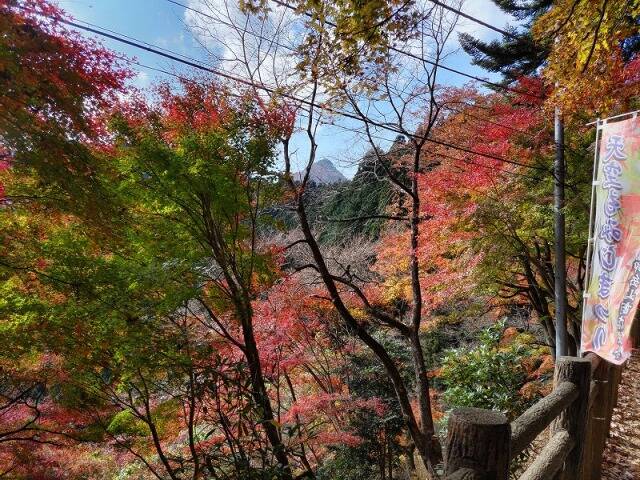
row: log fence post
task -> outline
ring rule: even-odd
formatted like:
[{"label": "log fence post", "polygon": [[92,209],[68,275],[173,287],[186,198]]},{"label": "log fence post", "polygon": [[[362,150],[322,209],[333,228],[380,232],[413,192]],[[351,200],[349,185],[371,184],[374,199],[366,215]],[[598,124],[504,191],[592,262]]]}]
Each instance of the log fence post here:
[{"label": "log fence post", "polygon": [[[510,459],[510,445],[511,429],[510,424],[506,416],[499,412],[475,408],[462,408],[453,411],[449,419],[446,454],[445,477],[462,478],[481,478],[485,480],[508,480]],[[466,473],[461,477],[462,472],[455,473],[462,469]],[[471,477],[470,471],[476,472]]]},{"label": "log fence post", "polygon": [[548,424],[551,439],[522,475],[521,480],[600,480],[602,455],[609,429],[622,369],[590,354],[585,358],[563,356],[557,359],[553,393],[530,408],[511,424],[502,413],[476,408],[462,408],[453,411],[449,419],[444,475],[447,480],[508,480],[511,457],[522,451]]},{"label": "log fence post", "polygon": [[557,359],[554,380],[554,386],[567,381],[571,382],[577,386],[579,394],[573,404],[562,412],[551,425],[551,437],[559,432],[566,431],[573,441],[573,446],[564,463],[564,467],[556,478],[560,480],[582,480],[582,471],[584,466],[585,448],[585,440],[587,432],[587,427],[590,385],[591,381],[591,363],[589,359],[563,356]]},{"label": "log fence post", "polygon": [[592,407],[589,413],[587,439],[582,480],[601,480],[603,454],[610,429],[611,419],[616,402],[617,392],[621,374],[622,368],[602,359],[593,373],[593,380],[595,384],[595,398],[592,403]]}]

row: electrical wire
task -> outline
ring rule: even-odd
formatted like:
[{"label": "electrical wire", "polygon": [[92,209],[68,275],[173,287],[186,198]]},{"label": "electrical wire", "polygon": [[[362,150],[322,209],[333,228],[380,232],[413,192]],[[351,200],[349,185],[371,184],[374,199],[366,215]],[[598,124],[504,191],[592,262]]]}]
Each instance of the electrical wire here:
[{"label": "electrical wire", "polygon": [[[92,33],[163,57],[199,70],[206,71],[215,75],[255,89],[264,91],[270,94],[275,94],[307,106],[311,108],[317,108],[329,113],[372,125],[378,128],[402,135],[407,135],[415,139],[422,140],[421,135],[409,134],[405,131],[395,127],[368,119],[363,118],[355,114],[335,109],[326,105],[320,105],[314,102],[279,91],[279,89],[256,83],[221,70],[209,67],[194,61],[181,58],[174,52],[164,51],[152,44],[144,44],[132,37],[125,38],[118,33],[111,33],[102,30],[102,27],[87,26],[58,16],[48,15],[16,4],[16,7],[51,19],[72,27]],[[526,168],[548,171],[548,168],[533,165],[529,165],[495,155],[480,152],[447,142],[426,137],[426,142],[442,146],[446,148]]]},{"label": "electrical wire", "polygon": [[[521,90],[498,83],[485,78],[479,77],[445,65],[433,60],[425,58],[413,53],[393,46],[389,46],[388,49],[397,53],[445,70],[477,81],[495,88],[538,99],[542,99],[543,97]],[[299,11],[296,7],[287,3],[282,0],[270,0],[276,4],[294,11]],[[334,22],[326,21],[326,24],[334,28],[338,27]],[[312,17],[312,14],[308,12],[303,12],[304,16]]]},{"label": "electrical wire", "polygon": [[487,28],[495,31],[507,37],[511,38],[515,40],[519,40],[520,38],[518,35],[495,26],[485,22],[473,16],[466,13],[461,10],[457,9],[437,0],[428,0],[432,3],[457,14],[462,17],[472,21]]},{"label": "electrical wire", "polygon": [[[539,99],[544,98],[537,95],[514,88],[456,69],[435,61],[404,50],[399,49],[391,46],[390,50],[417,60],[456,74],[479,82],[492,87],[502,90]],[[295,48],[282,44],[241,27],[195,8],[176,0],[164,0],[167,2],[193,12],[222,24],[238,30],[243,33],[251,35],[261,40],[271,42],[275,45],[293,52],[298,52]],[[280,0],[271,0],[275,3],[286,8],[297,11],[296,7]],[[327,22],[327,24],[335,28],[336,24],[332,22]],[[312,14],[305,12],[306,17]],[[498,28],[497,31],[504,32]],[[507,31],[502,34],[508,34]],[[479,20],[479,22],[485,23]]]},{"label": "electrical wire", "polygon": [[283,48],[293,53],[297,52],[296,48],[280,43],[273,38],[268,38],[264,36],[228,21],[226,21],[217,16],[211,15],[188,5],[175,0],[164,0],[167,2],[183,8],[186,10],[196,13],[201,16],[209,19],[229,27],[246,34],[250,35],[263,41],[266,41],[281,48]]}]

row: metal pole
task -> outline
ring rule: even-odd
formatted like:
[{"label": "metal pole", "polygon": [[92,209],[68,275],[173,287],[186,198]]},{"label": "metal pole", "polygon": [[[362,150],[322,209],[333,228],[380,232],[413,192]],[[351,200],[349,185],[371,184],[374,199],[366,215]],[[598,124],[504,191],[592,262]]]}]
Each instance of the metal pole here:
[{"label": "metal pole", "polygon": [[555,248],[555,301],[556,333],[556,359],[567,355],[566,301],[566,275],[565,230],[565,216],[564,212],[565,198],[564,186],[565,182],[564,139],[564,127],[560,109],[556,106],[554,116],[555,144],[556,152],[554,164],[554,226]]}]

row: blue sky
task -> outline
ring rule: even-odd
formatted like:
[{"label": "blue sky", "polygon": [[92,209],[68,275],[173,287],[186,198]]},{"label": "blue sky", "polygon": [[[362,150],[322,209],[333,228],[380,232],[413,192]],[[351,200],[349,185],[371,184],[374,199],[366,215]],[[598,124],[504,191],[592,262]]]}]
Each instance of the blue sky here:
[{"label": "blue sky", "polygon": [[[58,4],[76,19],[90,23],[199,60],[204,63],[209,60],[189,27],[188,18],[184,8],[172,4],[166,0],[58,0]],[[331,159],[348,177],[355,173],[354,161],[368,149],[368,145],[354,141],[353,135],[335,127],[325,127],[319,133],[318,157]],[[115,51],[137,59],[140,63],[178,73],[189,73],[189,68],[153,54],[109,39],[102,39],[103,44]],[[504,27],[510,19],[501,12],[488,0],[467,0],[461,9],[495,26]],[[491,77],[487,73],[471,65],[468,56],[460,50],[447,58],[446,65],[483,77]],[[133,82],[137,87],[147,88],[160,81],[172,80],[167,75],[135,66],[131,67],[138,72]],[[466,20],[457,28],[485,39],[496,38],[498,34]],[[447,85],[462,85],[468,82],[467,78],[442,70],[439,83]],[[201,7],[198,0],[180,0],[194,7]],[[299,150],[305,150],[301,142]]]}]

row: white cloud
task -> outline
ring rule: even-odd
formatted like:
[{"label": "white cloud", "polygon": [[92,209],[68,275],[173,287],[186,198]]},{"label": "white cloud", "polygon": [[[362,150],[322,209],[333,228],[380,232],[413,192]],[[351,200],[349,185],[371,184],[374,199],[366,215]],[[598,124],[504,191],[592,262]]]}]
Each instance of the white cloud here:
[{"label": "white cloud", "polygon": [[251,79],[264,85],[274,86],[291,85],[297,80],[295,72],[296,59],[292,55],[296,30],[294,14],[288,9],[274,5],[271,11],[263,18],[246,14],[239,9],[239,2],[233,0],[189,0],[188,6],[193,10],[185,9],[185,21],[195,38],[207,51],[220,69],[246,79]]},{"label": "white cloud", "polygon": [[138,71],[135,76],[130,81],[133,86],[139,89],[144,89],[148,87],[150,83],[150,78],[147,72],[142,71]]},{"label": "white cloud", "polygon": [[[194,37],[207,51],[220,69],[246,79],[250,78],[261,84],[271,86],[279,85],[298,89],[291,92],[298,97],[306,97],[309,93],[308,87],[299,84],[299,77],[295,67],[297,60],[290,50],[274,43],[295,48],[301,40],[302,22],[296,14],[269,1],[272,11],[263,19],[245,15],[240,9],[237,0],[188,0],[188,6],[196,11],[185,9],[184,21]],[[317,154],[334,158],[338,157],[349,158],[342,167],[359,158],[359,152],[369,146],[356,134],[352,134],[350,141],[348,131],[327,124],[321,133],[323,151]],[[412,105],[418,116],[422,110],[421,98],[414,97],[415,79],[424,74],[422,62],[404,56],[399,60],[401,69],[399,73],[400,93],[411,98]],[[491,0],[466,0],[461,9],[466,13],[503,29],[512,18],[500,11]],[[458,32],[466,32],[484,40],[500,37],[498,33],[469,20],[460,18],[447,44],[446,52],[458,49]],[[429,58],[433,56],[433,39],[426,36],[423,40],[415,41],[402,45],[402,49]],[[305,133],[297,134],[292,141],[292,150],[302,159],[295,165],[294,170],[302,169],[308,149]],[[427,0],[418,0],[426,13],[433,5]],[[351,122],[336,117],[336,122],[354,128]],[[447,21],[452,21],[455,15],[446,13]],[[385,118],[386,109],[382,108],[381,119]],[[345,145],[343,152],[338,145]],[[373,105],[374,116],[377,105]]]}]

